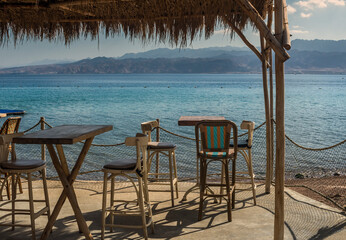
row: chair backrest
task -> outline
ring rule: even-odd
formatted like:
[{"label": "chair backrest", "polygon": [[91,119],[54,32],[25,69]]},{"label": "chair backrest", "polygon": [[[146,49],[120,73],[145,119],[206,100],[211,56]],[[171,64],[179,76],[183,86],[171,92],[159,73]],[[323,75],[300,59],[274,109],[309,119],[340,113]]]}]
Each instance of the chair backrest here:
[{"label": "chair backrest", "polygon": [[250,147],[252,146],[253,138],[253,134],[255,127],[255,122],[251,121],[249,121],[243,120],[245,121],[242,121],[241,125],[241,129],[247,129],[248,131],[248,146]]},{"label": "chair backrest", "polygon": [[[14,134],[0,135],[0,162],[3,162],[8,161],[10,147],[9,147],[14,137],[18,137],[23,135],[23,133],[16,133]],[[12,152],[11,154],[12,160],[15,160],[16,155],[15,157],[14,147],[12,148]]]},{"label": "chair backrest", "polygon": [[233,133],[233,138],[235,146],[234,150],[235,158],[237,151],[237,141],[238,143],[237,136],[238,132],[236,124],[234,122],[226,120],[208,120],[202,121],[196,124],[195,129],[196,140],[196,144],[197,156],[202,151],[205,156],[208,152],[212,152],[214,157],[222,156],[229,157],[229,147],[231,134]]},{"label": "chair backrest", "polygon": [[138,133],[137,132],[136,137],[127,137],[125,140],[125,145],[128,146],[136,146],[136,150],[137,162],[136,169],[140,169],[143,171],[147,171],[147,164],[146,166],[147,158],[147,152],[148,140],[148,136],[144,134],[140,133]]},{"label": "chair backrest", "polygon": [[[149,142],[153,141],[152,140],[151,135],[153,129],[157,127],[159,127],[159,121],[157,120],[153,120],[155,121],[150,121],[141,123],[141,127],[143,134],[147,135],[148,137]],[[158,139],[155,140],[158,141]]]},{"label": "chair backrest", "polygon": [[0,130],[0,135],[9,134],[17,133],[19,128],[20,120],[21,122],[21,117],[9,117],[4,123]]}]

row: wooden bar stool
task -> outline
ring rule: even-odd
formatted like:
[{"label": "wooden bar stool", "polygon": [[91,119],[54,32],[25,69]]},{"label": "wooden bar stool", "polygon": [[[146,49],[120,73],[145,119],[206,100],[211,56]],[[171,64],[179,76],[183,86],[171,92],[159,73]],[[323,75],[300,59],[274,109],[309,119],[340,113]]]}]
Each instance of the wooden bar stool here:
[{"label": "wooden bar stool", "polygon": [[[3,124],[0,130],[0,135],[5,135],[9,134],[18,133],[19,127],[21,121],[21,117],[10,117],[6,119],[6,120]],[[7,178],[6,173],[2,183],[0,195],[0,199],[2,199],[2,191],[4,187],[4,185],[6,186],[7,198],[10,199],[11,199],[10,187],[9,181],[12,179],[8,177]],[[18,177],[18,181],[17,181],[20,193],[23,193],[21,181],[20,176],[16,176]],[[10,143],[9,148],[9,152],[11,152],[11,149],[12,147]],[[6,178],[6,182],[5,180]]]},{"label": "wooden bar stool", "polygon": [[[102,222],[101,239],[104,239],[105,227],[110,227],[112,233],[114,227],[133,228],[142,228],[145,239],[148,239],[147,227],[150,226],[154,233],[154,224],[152,218],[152,211],[148,192],[147,181],[147,163],[146,159],[147,155],[147,151],[148,139],[146,135],[138,133],[135,137],[130,137],[126,138],[125,143],[126,146],[136,146],[136,157],[132,159],[122,159],[114,161],[105,165],[103,169],[104,175],[102,210]],[[135,201],[121,200],[115,200],[114,196],[115,186],[115,177],[121,176],[129,179],[133,186],[137,195],[137,199]],[[114,224],[114,216],[126,216],[124,215],[136,216],[140,216],[142,220],[142,225]],[[110,201],[110,205],[107,209],[107,186],[108,180],[111,180]],[[106,223],[107,213],[110,217],[110,223]],[[138,188],[137,187],[134,180],[137,180]]]},{"label": "wooden bar stool", "polygon": [[[12,184],[12,195],[11,200],[8,200],[1,204],[0,211],[6,211],[11,212],[11,223],[1,223],[0,226],[11,226],[14,231],[16,226],[23,227],[31,227],[32,239],[36,239],[35,228],[35,219],[42,215],[47,215],[49,220],[50,214],[50,210],[49,201],[46,178],[46,165],[44,161],[40,160],[17,159],[14,150],[14,144],[12,144],[11,160],[8,160],[9,154],[9,146],[11,143],[13,137],[17,137],[23,135],[22,133],[13,134],[0,136],[0,172],[6,174],[6,179],[11,176]],[[44,196],[45,200],[38,200],[34,199],[33,195],[32,180],[32,173],[39,172],[42,178],[43,184]],[[16,188],[19,177],[22,174],[27,174],[28,184],[28,191],[29,199],[16,199]],[[16,223],[15,218],[16,214],[25,215],[30,215],[30,224],[20,224]],[[16,208],[16,202],[29,202],[29,209]],[[36,202],[45,203],[44,207],[37,211],[35,211],[34,203],[38,203]],[[11,204],[11,208],[1,208],[8,204]]]},{"label": "wooden bar stool", "polygon": [[[228,221],[232,221],[232,205],[234,205],[235,193],[235,163],[237,155],[237,127],[235,123],[227,120],[211,120],[207,121],[200,121],[195,127],[196,144],[197,156],[200,161],[200,198],[198,220],[202,220],[202,216],[204,201],[209,197],[217,198],[215,197],[225,198],[227,205]],[[209,164],[213,162],[220,162],[222,167],[220,183],[207,179],[207,173]],[[234,149],[230,149],[229,145],[231,133],[233,133],[235,145]],[[210,187],[221,187],[220,195],[210,191]],[[230,184],[229,167],[230,160],[232,163],[232,181]],[[225,193],[222,191],[225,187]]]},{"label": "wooden bar stool", "polygon": [[[145,122],[141,124],[142,132],[148,136],[148,176],[150,184],[160,184],[158,185],[167,184],[169,181],[170,189],[172,206],[174,206],[174,187],[176,192],[176,198],[179,198],[178,191],[178,184],[177,169],[175,152],[176,146],[175,144],[167,142],[159,142],[159,121],[158,119],[154,121]],[[169,163],[168,162],[169,168],[169,173],[159,171],[159,154],[162,154],[168,157]],[[157,128],[157,132],[156,141],[152,141],[151,134],[154,128]],[[155,172],[151,172],[152,161],[156,155],[156,168]]]},{"label": "wooden bar stool", "polygon": [[[250,181],[253,197],[254,205],[256,205],[256,186],[254,180],[254,175],[252,163],[252,155],[251,151],[253,139],[253,134],[255,126],[255,123],[251,121],[246,121],[244,120],[241,124],[241,129],[247,129],[248,131],[248,137],[246,140],[238,141],[238,152],[242,155],[246,162],[248,171],[246,172],[236,172],[236,178],[240,180],[245,179],[249,179]],[[230,144],[230,148],[234,148],[234,144],[232,141]],[[238,183],[246,184],[248,184],[244,182],[240,182]],[[248,175],[248,178],[247,176],[243,175]]]}]

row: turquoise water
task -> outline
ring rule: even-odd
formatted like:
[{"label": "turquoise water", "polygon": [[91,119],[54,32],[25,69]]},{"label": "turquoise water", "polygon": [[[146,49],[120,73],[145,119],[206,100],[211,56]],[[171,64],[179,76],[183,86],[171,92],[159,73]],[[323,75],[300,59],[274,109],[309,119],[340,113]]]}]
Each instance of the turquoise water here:
[{"label": "turquoise water", "polygon": [[[77,123],[82,124],[109,124],[114,125],[114,131],[97,137],[95,141],[111,143],[122,141],[125,137],[138,132],[141,122],[159,118],[164,128],[187,135],[193,134],[193,129],[188,127],[178,127],[177,122],[181,115],[221,115],[240,124],[243,119],[252,120],[259,124],[264,122],[264,105],[261,75],[235,74],[155,74],[129,74],[127,75],[0,75],[0,108],[21,109],[26,110],[21,126],[22,131],[34,125],[42,115],[52,125]],[[346,124],[346,75],[286,75],[286,108],[285,112],[286,120],[286,132],[295,142],[311,147],[319,147],[332,145],[346,138],[346,132],[343,128]]]},{"label": "turquoise water", "polygon": [[[256,121],[257,126],[265,121],[263,92],[261,75],[235,74],[214,75],[208,74],[173,74],[139,75],[129,74],[127,75],[0,75],[0,108],[21,109],[26,111],[20,126],[21,132],[36,124],[43,115],[52,126],[64,124],[109,124],[114,126],[114,130],[96,137],[93,143],[104,144],[114,144],[123,142],[125,138],[139,132],[141,122],[159,118],[162,127],[182,135],[194,137],[194,127],[179,127],[177,123],[181,115],[222,115],[239,125],[244,120]],[[285,121],[286,127],[286,134],[296,142],[306,147],[319,148],[333,145],[346,139],[346,75],[286,75]],[[345,144],[329,151],[319,152],[303,151],[289,144],[286,149],[286,173],[293,177],[297,172],[317,176],[331,175],[335,172],[345,173]],[[165,138],[161,140],[171,141],[177,144],[177,161],[180,177],[195,177],[195,142],[175,137]],[[122,147],[91,147],[81,171],[101,169],[104,164],[116,158],[128,156],[130,151]],[[265,128],[261,128],[255,135],[253,151],[253,162],[256,176],[263,177],[265,173]],[[20,156],[26,155],[40,157],[40,146],[17,146],[17,151]],[[75,159],[81,147],[82,146],[64,146],[68,159]],[[50,176],[56,175],[55,170],[47,158],[48,165],[47,169]],[[238,160],[237,169],[246,169],[245,162]],[[101,179],[100,175],[85,175],[87,179]],[[6,119],[2,118],[0,124]]]}]

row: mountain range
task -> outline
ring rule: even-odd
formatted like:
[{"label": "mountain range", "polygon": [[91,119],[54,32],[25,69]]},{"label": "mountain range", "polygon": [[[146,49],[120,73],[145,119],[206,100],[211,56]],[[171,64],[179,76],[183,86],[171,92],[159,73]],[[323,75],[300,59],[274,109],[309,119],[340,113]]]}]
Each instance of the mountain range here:
[{"label": "mountain range", "polygon": [[[247,48],[227,47],[210,47],[212,48],[194,49],[173,49],[161,48],[140,53],[129,53],[117,58],[113,58],[99,57],[91,59],[84,59],[79,61],[68,63],[51,64],[19,67],[0,69],[0,74],[106,74],[129,73],[261,73],[261,65],[259,60],[252,51]],[[292,49],[288,52],[292,58],[286,61],[285,69],[286,73],[304,73],[331,74],[346,74],[346,40],[335,41],[329,40],[294,40],[292,43]]]}]

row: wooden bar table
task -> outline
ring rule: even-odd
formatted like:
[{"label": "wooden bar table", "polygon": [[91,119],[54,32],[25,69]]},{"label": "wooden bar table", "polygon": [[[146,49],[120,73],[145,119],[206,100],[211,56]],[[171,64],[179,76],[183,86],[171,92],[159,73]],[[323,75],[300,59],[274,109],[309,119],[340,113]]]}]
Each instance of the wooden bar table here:
[{"label": "wooden bar table", "polygon": [[[181,126],[194,126],[199,122],[203,120],[225,120],[225,117],[219,116],[181,116],[179,120],[178,121],[178,125]],[[182,199],[182,201],[186,201],[187,199],[187,195],[191,192],[195,190],[200,188],[199,177],[199,164],[198,159],[197,157],[196,164],[196,184],[186,191]]]},{"label": "wooden bar table", "polygon": [[[13,142],[19,144],[46,144],[51,157],[52,161],[64,188],[62,194],[57,202],[40,239],[47,239],[50,233],[60,211],[67,197],[69,200],[74,212],[80,232],[83,233],[86,239],[93,239],[85,220],[80,209],[74,189],[73,184],[78,174],[87,153],[95,136],[103,133],[112,130],[114,126],[108,125],[63,125],[32,133],[19,137],[13,139]],[[83,147],[75,164],[71,172],[70,171],[65,156],[62,145],[65,144],[73,144],[85,140]]]},{"label": "wooden bar table", "polygon": [[181,116],[179,120],[178,121],[178,125],[181,126],[194,126],[199,122],[203,120],[225,120],[225,117],[219,116]]}]

